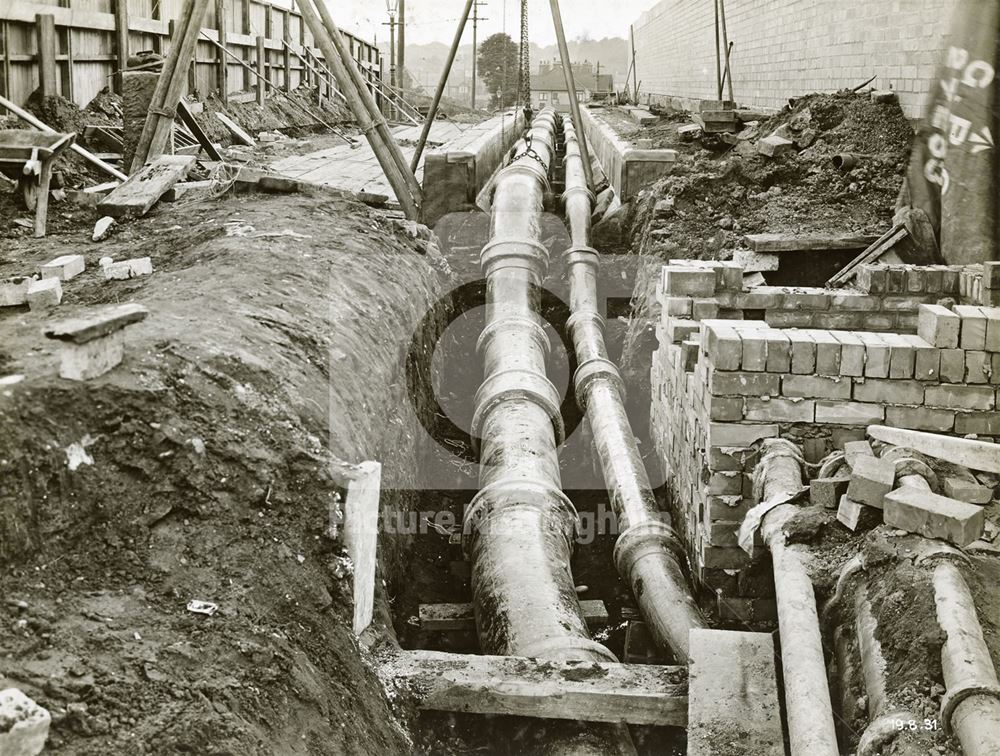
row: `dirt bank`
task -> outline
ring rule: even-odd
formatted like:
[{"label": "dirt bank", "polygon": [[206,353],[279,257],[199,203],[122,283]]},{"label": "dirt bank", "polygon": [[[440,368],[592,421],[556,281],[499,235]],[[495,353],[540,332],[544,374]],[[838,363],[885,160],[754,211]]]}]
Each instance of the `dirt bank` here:
[{"label": "dirt bank", "polygon": [[[73,754],[140,753],[404,753],[411,749],[350,630],[350,571],[328,521],[350,465],[372,458],[385,463],[384,477],[404,489],[419,471],[411,397],[402,365],[415,328],[444,281],[420,245],[362,206],[321,195],[238,196],[211,203],[162,205],[103,244],[88,242],[94,212],[80,210],[43,240],[0,239],[0,277],[22,272],[69,250],[86,255],[88,271],[67,284],[64,304],[53,314],[3,311],[0,376],[16,376],[0,387],[0,608],[0,688],[16,684],[54,713],[51,752]],[[84,385],[58,379],[55,350],[41,330],[56,317],[73,316],[92,304],[133,301],[149,307],[151,317],[128,331],[125,364]],[[116,282],[99,280],[97,262],[105,254],[118,259],[151,254],[156,273],[147,278]],[[408,545],[402,538],[383,542],[385,590],[379,589],[383,619]],[[215,602],[220,609],[212,618],[186,611],[192,598]],[[382,505],[402,509],[413,505],[406,495],[388,492]]]}]

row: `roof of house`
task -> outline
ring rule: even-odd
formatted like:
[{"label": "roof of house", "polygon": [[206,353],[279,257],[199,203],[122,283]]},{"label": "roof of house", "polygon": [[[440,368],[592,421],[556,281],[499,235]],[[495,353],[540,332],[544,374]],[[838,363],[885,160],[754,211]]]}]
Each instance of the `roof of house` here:
[{"label": "roof of house", "polygon": [[[594,92],[612,92],[614,87],[612,74],[603,74],[597,75],[593,73],[576,70],[574,74],[575,83],[578,90],[588,90]],[[553,91],[568,92],[562,68],[558,67],[544,73],[531,75],[531,87],[533,91]]]}]

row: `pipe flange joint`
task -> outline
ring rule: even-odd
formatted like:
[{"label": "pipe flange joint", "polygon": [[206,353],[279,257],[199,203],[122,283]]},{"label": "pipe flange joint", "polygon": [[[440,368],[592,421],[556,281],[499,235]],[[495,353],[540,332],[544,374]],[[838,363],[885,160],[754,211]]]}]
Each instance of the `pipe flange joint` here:
[{"label": "pipe flange joint", "polygon": [[574,334],[579,329],[589,325],[603,335],[606,325],[606,319],[597,312],[586,310],[580,310],[570,315],[566,322],[566,328],[569,333]]},{"label": "pipe flange joint", "polygon": [[941,717],[946,735],[952,735],[953,731],[951,724],[951,720],[957,707],[965,700],[974,696],[989,696],[1000,700],[1000,687],[993,685],[967,684],[955,690],[948,690],[942,698],[941,707]]},{"label": "pipe flange joint", "polygon": [[591,383],[600,379],[609,380],[616,388],[624,402],[626,394],[626,387],[617,366],[612,361],[602,358],[593,358],[579,365],[574,374],[575,395],[578,404],[582,409],[586,409],[586,399],[588,390]]},{"label": "pipe flange joint", "polygon": [[544,376],[532,370],[522,369],[511,369],[492,374],[482,384],[475,397],[475,411],[472,423],[471,435],[474,448],[478,453],[482,427],[489,412],[498,404],[508,399],[523,399],[533,402],[544,410],[551,420],[556,438],[556,444],[561,445],[565,440],[565,428],[561,412],[561,398],[555,386]]},{"label": "pipe flange joint", "polygon": [[570,499],[554,484],[538,480],[522,479],[507,479],[495,482],[481,489],[472,500],[463,517],[463,551],[468,559],[472,559],[472,543],[492,514],[501,513],[513,507],[535,507],[551,519],[555,528],[562,530],[571,550],[577,536],[578,520],[577,510]]},{"label": "pipe flange joint", "polygon": [[531,643],[517,649],[519,656],[557,661],[576,661],[586,654],[592,654],[602,661],[617,663],[618,659],[609,649],[600,643],[591,639],[576,637],[557,637]]},{"label": "pipe flange joint", "polygon": [[497,179],[497,185],[504,178],[513,175],[523,175],[542,184],[543,194],[550,194],[551,186],[548,175],[548,166],[541,159],[535,160],[523,160],[522,158],[530,153],[522,152],[514,155],[511,162],[503,168]]},{"label": "pipe flange joint", "polygon": [[580,264],[587,264],[593,266],[596,270],[600,268],[601,255],[595,248],[587,246],[576,246],[568,249],[564,252],[564,260],[567,265]]},{"label": "pipe flange joint", "polygon": [[628,574],[628,567],[647,555],[666,552],[681,565],[685,558],[681,543],[673,529],[661,521],[649,520],[630,527],[621,534],[615,544],[613,557],[616,567],[622,575]]},{"label": "pipe flange joint", "polygon": [[938,477],[931,467],[921,460],[913,457],[904,457],[894,459],[896,481],[905,476],[916,475],[922,477],[928,484],[933,492],[940,492],[940,485]]},{"label": "pipe flange joint", "polygon": [[492,240],[484,246],[480,254],[480,262],[487,276],[497,268],[506,263],[516,261],[527,264],[518,265],[515,267],[526,267],[539,273],[547,267],[550,259],[549,250],[541,243],[533,239],[496,238]]},{"label": "pipe flange joint", "polygon": [[483,355],[489,347],[489,343],[493,337],[504,331],[518,331],[529,334],[533,337],[546,356],[551,352],[551,341],[543,326],[535,320],[523,317],[510,317],[496,320],[489,323],[483,330],[477,341],[476,349],[478,354]]},{"label": "pipe flange joint", "polygon": [[562,195],[563,202],[566,203],[575,194],[579,194],[581,193],[585,195],[590,206],[593,207],[596,203],[596,195],[586,186],[574,186],[570,187],[567,187]]},{"label": "pipe flange joint", "polygon": [[968,566],[972,564],[970,557],[960,549],[944,542],[921,539],[916,548],[917,552],[914,558],[914,565],[920,567],[931,567],[941,562],[953,561]]}]

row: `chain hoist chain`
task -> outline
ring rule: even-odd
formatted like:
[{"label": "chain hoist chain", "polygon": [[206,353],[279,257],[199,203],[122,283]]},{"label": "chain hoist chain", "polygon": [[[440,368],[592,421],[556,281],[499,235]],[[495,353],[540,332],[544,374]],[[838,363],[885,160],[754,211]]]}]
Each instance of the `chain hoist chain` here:
[{"label": "chain hoist chain", "polygon": [[525,135],[524,139],[526,147],[525,151],[515,156],[510,162],[513,163],[524,158],[528,158],[536,160],[543,168],[547,173],[548,169],[548,166],[539,154],[532,148],[532,136],[530,131]]}]

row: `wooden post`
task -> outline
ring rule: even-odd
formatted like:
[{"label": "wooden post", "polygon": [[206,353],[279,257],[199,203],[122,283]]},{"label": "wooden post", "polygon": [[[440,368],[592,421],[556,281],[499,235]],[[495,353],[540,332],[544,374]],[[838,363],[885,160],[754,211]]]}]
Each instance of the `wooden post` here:
[{"label": "wooden post", "polygon": [[11,92],[10,75],[10,69],[9,30],[7,21],[0,21],[0,42],[3,48],[3,74],[0,78],[0,85],[2,85],[2,92],[0,92],[3,96],[10,96]]},{"label": "wooden post", "polygon": [[[251,35],[251,25],[250,0],[239,0],[241,7],[241,34],[247,36]],[[242,91],[248,91],[253,81],[251,75],[245,67],[243,70],[243,82]],[[246,47],[242,47],[240,52],[241,58],[245,56]]]},{"label": "wooden post", "polygon": [[37,58],[39,73],[39,84],[43,98],[44,97],[57,95],[56,58],[56,36],[54,18],[53,14],[36,14],[35,18],[38,53]]},{"label": "wooden post", "polygon": [[267,72],[265,38],[259,34],[256,38],[256,65],[258,76],[258,80],[256,86],[256,100],[259,105],[263,105],[265,101],[265,96],[266,92],[265,81],[267,81]]},{"label": "wooden post", "polygon": [[123,81],[122,72],[127,66],[128,58],[130,54],[129,43],[129,28],[128,0],[114,0],[115,30],[115,48],[117,72],[115,73],[113,81],[114,91],[120,95],[123,91]]},{"label": "wooden post", "polygon": [[717,99],[721,101],[723,98],[723,86],[721,56],[720,24],[719,15],[719,0],[714,0],[715,45],[716,59],[716,67]]},{"label": "wooden post", "polygon": [[219,44],[223,47],[216,49],[216,60],[218,87],[220,101],[224,104],[228,104],[228,61],[224,50],[227,43],[227,30],[228,26],[226,14],[225,0],[215,0],[216,26]]},{"label": "wooden post", "polygon": [[731,63],[731,48],[728,37],[725,4],[725,0],[718,0],[719,4],[722,36],[723,48],[726,54],[725,61],[725,69],[724,76],[727,77],[729,101],[735,102],[732,78]]},{"label": "wooden post", "polygon": [[290,31],[291,19],[291,12],[286,10],[283,16],[283,32],[282,39],[284,43],[283,50],[284,88],[286,92],[291,92],[293,88],[292,83],[291,50],[290,51],[291,37]]},{"label": "wooden post", "polygon": [[41,171],[39,178],[34,231],[34,237],[39,238],[44,237],[46,233],[47,217],[50,184],[53,170],[54,158],[51,155],[42,161]]},{"label": "wooden post", "polygon": [[365,462],[358,466],[358,474],[348,485],[345,503],[343,536],[346,549],[354,567],[354,580],[353,597],[354,601],[353,628],[355,635],[360,635],[372,622],[374,611],[374,600],[377,559],[377,538],[380,504],[381,465],[376,462]]}]

